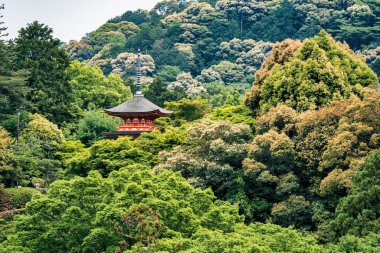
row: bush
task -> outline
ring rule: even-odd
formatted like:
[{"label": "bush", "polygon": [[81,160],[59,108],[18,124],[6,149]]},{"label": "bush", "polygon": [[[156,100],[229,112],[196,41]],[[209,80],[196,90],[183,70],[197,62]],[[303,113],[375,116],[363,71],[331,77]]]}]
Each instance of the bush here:
[{"label": "bush", "polygon": [[8,194],[9,198],[9,209],[16,209],[25,207],[26,203],[30,201],[32,197],[36,194],[40,194],[38,190],[34,188],[24,187],[20,187],[22,188],[10,188],[4,189],[5,194]]}]

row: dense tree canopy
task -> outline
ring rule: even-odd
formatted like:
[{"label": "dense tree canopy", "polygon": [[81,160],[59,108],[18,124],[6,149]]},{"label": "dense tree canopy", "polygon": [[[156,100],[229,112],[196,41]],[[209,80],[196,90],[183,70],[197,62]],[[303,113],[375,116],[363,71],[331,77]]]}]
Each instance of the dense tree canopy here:
[{"label": "dense tree canopy", "polygon": [[29,71],[29,76],[27,80],[27,86],[31,91],[26,98],[30,101],[29,108],[32,112],[37,112],[42,114],[54,122],[61,124],[66,121],[72,121],[77,118],[78,108],[73,102],[71,94],[73,90],[71,86],[68,82],[68,77],[65,72],[66,69],[69,65],[69,60],[64,49],[60,48],[60,42],[52,36],[52,29],[36,21],[21,29],[18,36],[15,40],[11,50],[13,55],[11,64],[14,69],[19,70],[24,69]]},{"label": "dense tree canopy", "polygon": [[128,100],[132,95],[129,87],[125,87],[123,80],[117,75],[112,74],[107,77],[105,77],[99,67],[95,66],[93,67],[84,65],[77,61],[73,61],[67,70],[67,73],[70,79],[69,83],[73,89],[73,93],[72,95],[75,99],[75,103],[83,110],[92,110],[102,108],[110,108]]},{"label": "dense tree canopy", "polygon": [[[8,235],[8,239],[0,245],[0,250],[8,252],[37,252],[54,250],[58,252],[76,251],[81,252],[110,252],[114,251],[139,252],[143,250],[184,252],[190,249],[194,252],[226,252],[233,249],[241,249],[264,250],[268,252],[284,251],[295,252],[318,252],[319,248],[312,237],[303,237],[295,231],[278,227],[273,225],[255,224],[248,227],[242,224],[243,217],[239,215],[237,207],[221,201],[215,201],[212,191],[192,188],[179,174],[167,171],[162,171],[155,175],[141,165],[127,167],[111,173],[108,178],[103,178],[96,171],[84,178],[76,177],[68,181],[57,181],[52,185],[48,195],[36,197],[27,205],[25,214],[15,218],[16,231]],[[279,240],[291,236],[291,241]]]},{"label": "dense tree canopy", "polygon": [[[279,104],[284,104],[299,111],[304,111],[310,109],[316,109],[327,105],[333,100],[341,100],[348,97],[352,94],[359,95],[359,87],[375,86],[378,82],[376,75],[361,59],[356,57],[345,45],[335,42],[332,37],[322,30],[317,37],[303,41],[302,45],[294,41],[289,47],[296,49],[289,51],[291,55],[286,55],[286,59],[279,62],[270,63],[271,57],[268,63],[264,63],[258,74],[259,78],[254,82],[251,92],[246,94],[245,103],[255,111],[260,112],[267,112],[268,109]],[[282,47],[279,43],[277,46]]]},{"label": "dense tree canopy", "polygon": [[380,150],[376,150],[368,157],[362,168],[355,177],[352,188],[347,197],[341,199],[338,205],[335,219],[332,224],[339,235],[345,235],[347,234],[359,236],[363,236],[378,231],[380,226],[379,207],[378,205],[379,201],[379,182]]},{"label": "dense tree canopy", "polygon": [[[380,58],[380,11],[378,0],[274,0],[162,0],[151,10],[128,11],[110,20],[78,41],[63,43],[53,37],[51,29],[37,21],[20,30],[18,37],[10,41],[4,41],[5,28],[0,16],[0,252],[198,252],[325,252],[380,252],[379,215],[379,201],[380,95],[378,78]],[[145,97],[162,108],[173,111],[173,115],[154,120],[161,129],[132,138],[104,139],[104,132],[114,131],[121,118],[108,116],[103,110],[128,101],[136,90],[136,63],[139,55],[141,61],[142,91]]]}]

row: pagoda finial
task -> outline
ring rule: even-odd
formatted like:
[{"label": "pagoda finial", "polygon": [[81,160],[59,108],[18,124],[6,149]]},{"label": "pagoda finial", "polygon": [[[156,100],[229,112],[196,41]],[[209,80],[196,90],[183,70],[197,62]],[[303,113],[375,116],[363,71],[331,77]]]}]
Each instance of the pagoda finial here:
[{"label": "pagoda finial", "polygon": [[137,74],[136,87],[136,91],[135,96],[143,96],[141,88],[141,78],[142,74],[141,73],[141,64],[140,53],[140,49],[138,49],[137,67]]}]

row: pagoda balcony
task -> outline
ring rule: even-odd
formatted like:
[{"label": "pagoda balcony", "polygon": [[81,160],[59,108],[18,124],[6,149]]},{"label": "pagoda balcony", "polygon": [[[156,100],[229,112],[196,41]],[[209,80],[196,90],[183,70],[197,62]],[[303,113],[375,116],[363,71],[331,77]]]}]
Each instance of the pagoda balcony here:
[{"label": "pagoda balcony", "polygon": [[150,132],[156,130],[160,131],[160,127],[152,124],[153,125],[146,126],[138,125],[134,126],[118,125],[117,127],[117,131],[120,132],[129,132],[127,131],[133,132],[137,131]]}]

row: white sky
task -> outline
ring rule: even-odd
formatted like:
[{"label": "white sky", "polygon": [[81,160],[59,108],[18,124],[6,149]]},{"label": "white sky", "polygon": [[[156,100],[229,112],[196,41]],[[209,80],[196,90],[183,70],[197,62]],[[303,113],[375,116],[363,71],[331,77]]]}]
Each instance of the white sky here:
[{"label": "white sky", "polygon": [[108,20],[123,13],[128,10],[145,9],[150,10],[159,0],[0,0],[0,4],[5,3],[5,10],[1,11],[3,15],[3,20],[8,28],[7,33],[9,33],[8,39],[16,37],[20,28],[24,27],[28,24],[36,20],[47,25],[52,28],[54,32],[54,36],[66,42],[73,39],[78,40],[87,33],[93,31]]}]

